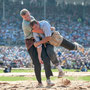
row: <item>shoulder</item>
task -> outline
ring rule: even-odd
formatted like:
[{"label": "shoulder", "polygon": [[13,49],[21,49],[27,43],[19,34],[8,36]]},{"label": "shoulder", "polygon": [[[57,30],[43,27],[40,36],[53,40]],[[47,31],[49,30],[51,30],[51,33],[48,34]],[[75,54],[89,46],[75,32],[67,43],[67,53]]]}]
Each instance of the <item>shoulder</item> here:
[{"label": "shoulder", "polygon": [[40,23],[47,23],[49,22],[45,20],[41,20],[41,21],[38,22]]},{"label": "shoulder", "polygon": [[35,20],[36,19],[32,16],[31,15],[31,20]]},{"label": "shoulder", "polygon": [[39,21],[40,26],[42,27],[50,25],[48,22],[49,21],[41,20],[43,21]]}]

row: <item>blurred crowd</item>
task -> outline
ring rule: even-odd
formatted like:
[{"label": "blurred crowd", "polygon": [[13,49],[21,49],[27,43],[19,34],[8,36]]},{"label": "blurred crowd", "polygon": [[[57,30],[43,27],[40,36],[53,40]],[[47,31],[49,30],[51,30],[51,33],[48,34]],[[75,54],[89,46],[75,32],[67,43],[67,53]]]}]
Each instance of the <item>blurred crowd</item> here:
[{"label": "blurred crowd", "polygon": [[[10,65],[15,68],[24,67],[33,67],[31,58],[30,57],[28,54],[26,49],[25,46],[19,46],[9,47],[3,46],[1,47],[0,48],[0,63],[4,63],[0,66],[5,65],[3,66],[8,65]],[[85,53],[83,54],[77,51],[69,51],[63,48],[55,48],[55,51],[58,59],[61,64],[62,67],[66,69],[80,69],[83,65],[87,67],[87,69],[90,69],[90,49],[85,49]],[[53,69],[53,64],[52,67]]]},{"label": "blurred crowd", "polygon": [[5,66],[10,65],[15,68],[24,67],[30,67],[31,61],[31,59],[27,52],[26,48],[21,46],[22,47],[16,46],[12,46],[14,47],[9,46],[11,47],[2,46],[1,48],[0,46],[0,60],[1,66]]},{"label": "blurred crowd", "polygon": [[73,69],[71,68],[76,69],[81,69],[83,67],[87,69],[90,69],[90,49],[85,49],[85,53],[84,54],[80,52],[76,51],[70,51],[63,49],[57,49],[56,51],[58,60],[59,60],[63,68],[69,69]]},{"label": "blurred crowd", "polygon": [[[51,5],[48,0],[46,12],[46,17],[45,19],[50,22],[52,26],[55,26],[56,30],[60,32],[63,37],[72,41],[75,41],[87,47],[89,47],[90,45],[90,32],[90,15],[88,10],[89,6],[86,7],[86,10],[83,16],[83,10],[81,5],[77,6],[78,8],[79,6],[80,10],[73,5],[68,5],[64,7],[62,7],[59,5],[57,6],[56,4],[52,3],[52,5]],[[16,2],[14,3],[9,1],[5,2],[5,19],[3,22],[2,17],[3,19],[2,14],[3,7],[1,4],[0,9],[0,14],[1,12],[0,19],[0,45],[24,45],[24,34],[22,28],[22,18],[21,18],[19,13],[22,8],[28,8],[26,9],[30,10],[31,14],[32,15],[38,20],[42,20],[44,19],[43,10],[43,4],[39,2],[37,2],[37,5],[31,4],[33,3],[29,4],[27,1],[25,5],[24,3],[23,6],[20,2]],[[10,9],[13,8],[13,10]]]}]

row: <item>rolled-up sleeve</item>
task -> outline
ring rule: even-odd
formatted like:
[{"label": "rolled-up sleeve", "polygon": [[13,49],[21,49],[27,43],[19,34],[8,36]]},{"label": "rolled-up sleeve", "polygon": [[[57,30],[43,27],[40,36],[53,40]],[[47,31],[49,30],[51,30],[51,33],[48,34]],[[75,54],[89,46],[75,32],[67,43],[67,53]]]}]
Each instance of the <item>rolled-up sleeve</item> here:
[{"label": "rolled-up sleeve", "polygon": [[[39,42],[40,41],[40,37],[39,37],[38,33],[33,33],[33,36],[35,40],[35,42]],[[43,45],[40,45],[36,48],[39,48]]]}]

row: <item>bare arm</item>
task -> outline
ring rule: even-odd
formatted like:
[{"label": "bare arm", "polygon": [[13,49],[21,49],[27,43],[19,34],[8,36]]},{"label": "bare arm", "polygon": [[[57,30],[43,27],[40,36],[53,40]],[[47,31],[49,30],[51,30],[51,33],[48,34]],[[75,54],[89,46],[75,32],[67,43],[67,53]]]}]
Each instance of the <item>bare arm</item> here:
[{"label": "bare arm", "polygon": [[41,41],[34,43],[35,48],[36,47],[49,41],[50,41],[51,37],[52,36],[50,36],[43,38]]},{"label": "bare arm", "polygon": [[42,65],[43,63],[41,56],[42,51],[42,47],[38,47],[40,48],[37,48],[38,56],[39,61]]}]

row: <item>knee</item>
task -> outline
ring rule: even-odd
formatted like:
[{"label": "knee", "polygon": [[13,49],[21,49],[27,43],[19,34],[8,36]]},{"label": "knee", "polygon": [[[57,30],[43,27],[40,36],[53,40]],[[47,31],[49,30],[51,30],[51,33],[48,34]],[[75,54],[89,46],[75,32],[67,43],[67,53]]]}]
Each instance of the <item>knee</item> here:
[{"label": "knee", "polygon": [[48,48],[46,49],[48,54],[54,53],[54,49],[53,46],[48,46],[50,47],[46,47]]},{"label": "knee", "polygon": [[54,51],[54,49],[47,49],[47,53],[49,57],[52,56],[52,57],[56,57],[56,55]]}]

